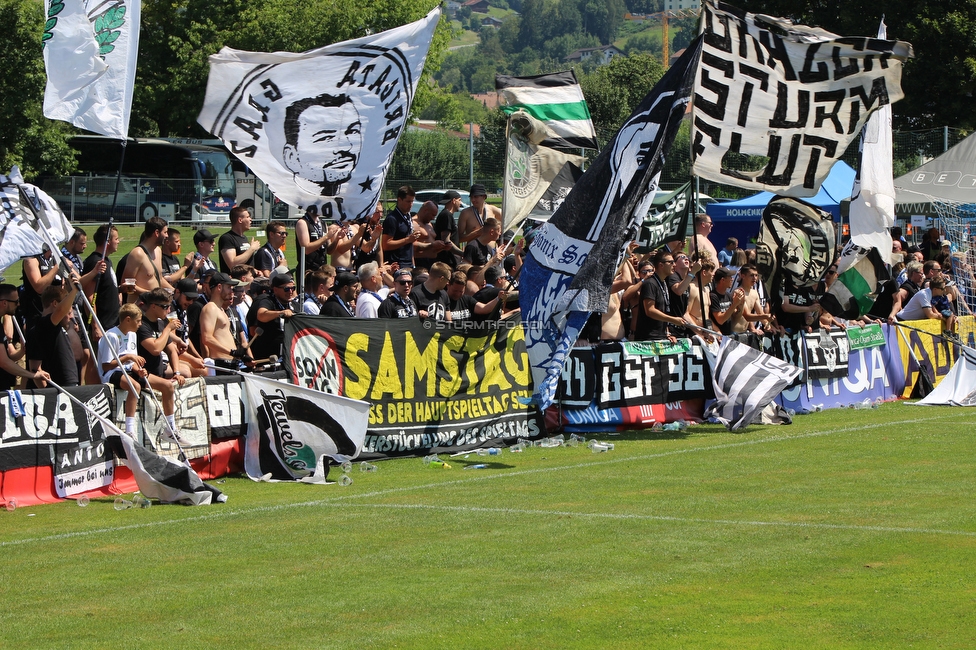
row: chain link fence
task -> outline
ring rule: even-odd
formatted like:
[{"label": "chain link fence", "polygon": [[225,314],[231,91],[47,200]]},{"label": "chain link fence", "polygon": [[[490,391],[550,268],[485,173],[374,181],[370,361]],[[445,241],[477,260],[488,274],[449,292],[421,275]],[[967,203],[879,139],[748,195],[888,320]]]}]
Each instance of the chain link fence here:
[{"label": "chain link fence", "polygon": [[[406,183],[416,189],[468,189],[472,182],[484,184],[490,194],[500,196],[504,175],[505,153],[505,131],[503,122],[483,126],[479,135],[473,138],[463,133],[441,131],[404,133],[385,183],[384,199],[395,197],[396,189]],[[920,131],[897,131],[893,133],[894,177],[900,176],[955,145],[968,134],[962,130],[950,126]],[[687,122],[681,128],[666,162],[661,181],[661,189],[674,190],[690,179],[690,140]],[[702,181],[699,191],[714,198],[735,199],[747,197],[755,192],[732,186]],[[840,157],[856,170],[858,165],[858,140]],[[615,134],[597,132],[600,143],[607,143]],[[590,164],[597,155],[596,151],[586,151],[586,165]]]}]

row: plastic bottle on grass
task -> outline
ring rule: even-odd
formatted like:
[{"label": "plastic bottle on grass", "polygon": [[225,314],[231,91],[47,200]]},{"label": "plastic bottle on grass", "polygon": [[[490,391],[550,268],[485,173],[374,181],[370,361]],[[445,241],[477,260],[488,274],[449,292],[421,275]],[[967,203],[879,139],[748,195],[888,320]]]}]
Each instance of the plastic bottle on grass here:
[{"label": "plastic bottle on grass", "polygon": [[90,501],[89,497],[83,495],[76,498],[76,502],[79,507],[86,507],[89,505]]},{"label": "plastic bottle on grass", "polygon": [[442,460],[436,455],[429,455],[424,457],[423,460],[424,465],[428,467],[438,467],[448,469],[451,467],[448,463]]},{"label": "plastic bottle on grass", "polygon": [[113,506],[116,511],[120,511],[132,508],[133,506],[133,502],[122,497],[117,497],[114,501]]},{"label": "plastic bottle on grass", "polygon": [[373,464],[364,461],[360,463],[360,471],[365,473],[376,472],[378,468],[377,465]]},{"label": "plastic bottle on grass", "polygon": [[475,464],[471,465],[468,465],[463,468],[465,470],[474,470],[487,469],[489,465],[485,464]]},{"label": "plastic bottle on grass", "polygon": [[508,449],[512,453],[520,453],[524,451],[526,447],[525,442],[520,441]]},{"label": "plastic bottle on grass", "polygon": [[338,480],[339,485],[345,487],[350,486],[353,482],[352,477],[347,473],[343,473]]},{"label": "plastic bottle on grass", "polygon": [[352,463],[349,459],[340,464],[341,469],[345,473],[349,473],[352,469]]},{"label": "plastic bottle on grass", "polygon": [[497,456],[501,454],[501,449],[497,448],[480,448],[475,450],[476,454],[480,456]]},{"label": "plastic bottle on grass", "polygon": [[11,512],[15,511],[18,505],[18,501],[14,498],[10,498],[4,503],[4,507],[6,511]]},{"label": "plastic bottle on grass", "polygon": [[133,495],[132,502],[132,506],[135,507],[145,509],[150,508],[152,504],[151,500],[138,493]]}]

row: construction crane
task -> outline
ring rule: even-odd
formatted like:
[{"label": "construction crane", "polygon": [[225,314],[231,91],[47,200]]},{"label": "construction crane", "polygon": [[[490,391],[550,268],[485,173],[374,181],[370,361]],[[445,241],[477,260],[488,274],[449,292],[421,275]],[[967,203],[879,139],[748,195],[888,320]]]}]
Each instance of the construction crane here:
[{"label": "construction crane", "polygon": [[689,8],[685,9],[668,10],[646,15],[647,20],[660,20],[662,25],[662,32],[663,50],[662,63],[666,70],[669,66],[670,50],[669,25],[669,20],[673,18],[684,18],[693,16],[697,16],[700,12],[700,8]]}]

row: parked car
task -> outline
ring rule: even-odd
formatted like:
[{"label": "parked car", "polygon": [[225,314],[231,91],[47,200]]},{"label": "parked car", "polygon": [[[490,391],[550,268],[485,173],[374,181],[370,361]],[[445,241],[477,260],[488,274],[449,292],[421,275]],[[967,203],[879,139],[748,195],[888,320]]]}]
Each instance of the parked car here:
[{"label": "parked car", "polygon": [[[416,192],[415,200],[411,208],[411,212],[417,212],[426,201],[433,201],[440,206],[445,193],[449,190],[446,189],[427,189]],[[462,209],[470,206],[470,201],[469,192],[465,190],[455,190],[461,196],[462,204]]]}]

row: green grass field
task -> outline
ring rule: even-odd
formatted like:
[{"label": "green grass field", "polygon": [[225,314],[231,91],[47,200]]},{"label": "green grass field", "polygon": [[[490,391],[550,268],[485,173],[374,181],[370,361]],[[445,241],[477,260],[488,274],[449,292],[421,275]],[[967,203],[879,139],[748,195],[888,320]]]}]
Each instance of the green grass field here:
[{"label": "green grass field", "polygon": [[793,426],[752,427],[736,435],[710,424],[685,431],[596,436],[616,443],[614,451],[595,455],[585,448],[531,449],[489,458],[489,470],[462,470],[485,457],[457,458],[452,469],[427,469],[418,458],[381,462],[377,473],[354,472],[351,487],[254,483],[236,476],[219,485],[230,497],[225,505],[195,508],[166,506],[116,512],[109,498],[96,500],[83,510],[71,502],[0,512],[0,648],[194,647],[463,648],[971,648],[976,646],[976,487],[973,413],[963,408],[923,408],[893,402],[876,411],[835,410],[801,417]]}]

